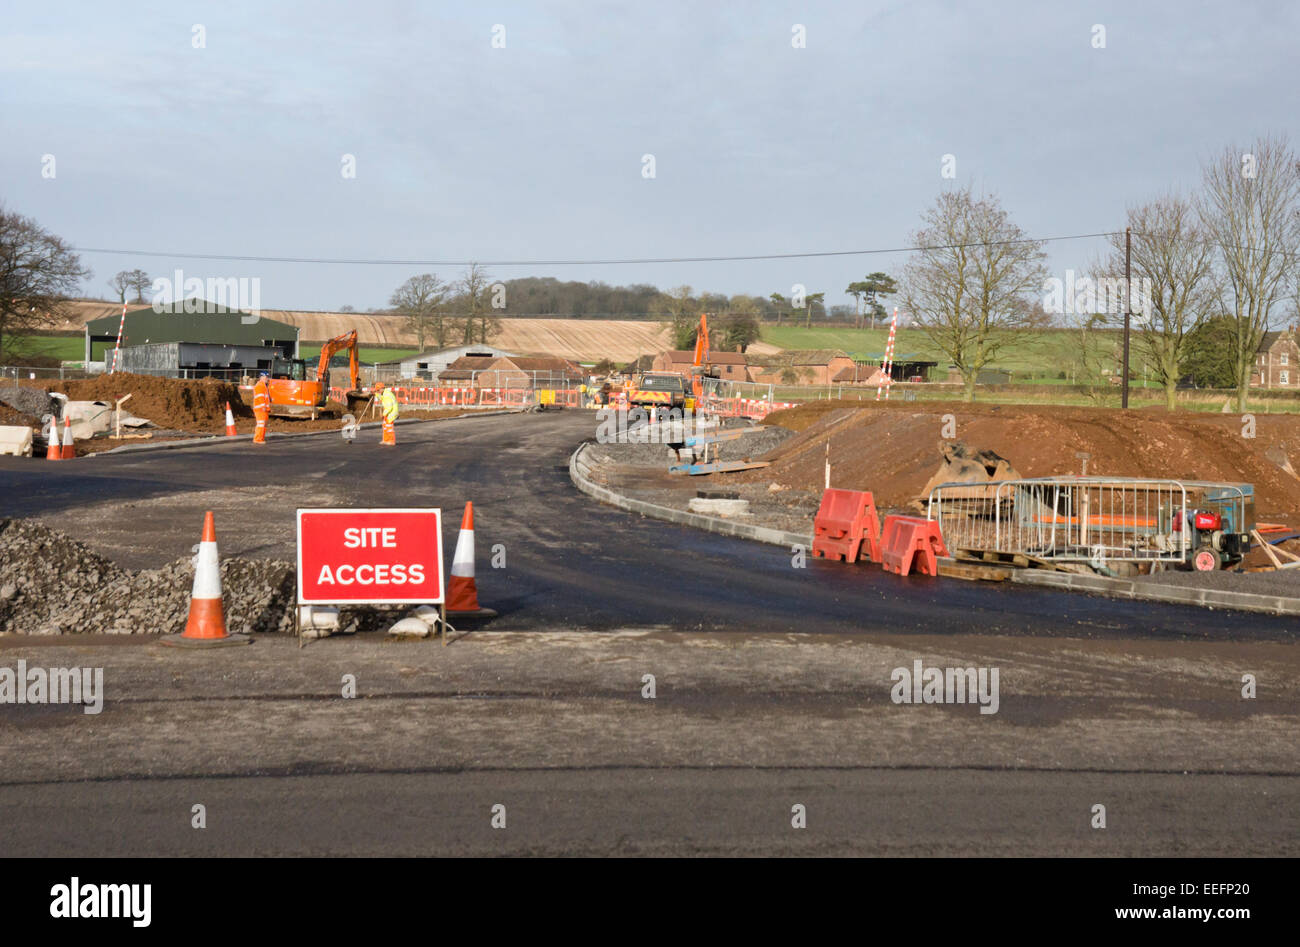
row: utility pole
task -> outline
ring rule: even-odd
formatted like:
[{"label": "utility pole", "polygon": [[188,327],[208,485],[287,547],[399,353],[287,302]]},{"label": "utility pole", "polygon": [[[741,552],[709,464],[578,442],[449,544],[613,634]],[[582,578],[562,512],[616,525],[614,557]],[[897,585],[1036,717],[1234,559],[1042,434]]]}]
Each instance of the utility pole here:
[{"label": "utility pole", "polygon": [[1129,406],[1129,368],[1130,346],[1131,302],[1131,227],[1126,227],[1125,235],[1126,239],[1125,258],[1126,282],[1123,344],[1122,389],[1122,408],[1127,410]]}]

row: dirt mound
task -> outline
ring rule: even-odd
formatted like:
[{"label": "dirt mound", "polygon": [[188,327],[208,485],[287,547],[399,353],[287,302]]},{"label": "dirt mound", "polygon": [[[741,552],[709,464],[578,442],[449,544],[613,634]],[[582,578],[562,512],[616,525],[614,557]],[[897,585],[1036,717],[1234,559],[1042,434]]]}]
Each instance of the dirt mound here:
[{"label": "dirt mound", "polygon": [[72,400],[105,401],[110,403],[129,393],[132,397],[122,408],[165,429],[215,433],[224,432],[224,412],[227,401],[236,415],[252,418],[251,408],[244,404],[238,386],[229,382],[216,379],[186,380],[118,372],[88,379],[51,382],[44,385],[46,391],[62,392]]},{"label": "dirt mound", "polygon": [[0,425],[7,426],[28,426],[38,431],[41,427],[41,422],[37,418],[14,409],[6,404],[0,403]]},{"label": "dirt mound", "polygon": [[1300,523],[1300,482],[1264,455],[1283,449],[1296,463],[1300,458],[1300,416],[1256,414],[1254,437],[1241,416],[1184,412],[1171,414],[1159,409],[1131,410],[944,403],[898,403],[864,406],[856,402],[822,401],[770,415],[766,422],[801,432],[763,458],[774,462],[766,470],[737,475],[738,479],[774,481],[797,488],[819,491],[824,481],[825,444],[829,440],[833,483],[840,487],[873,491],[878,505],[899,510],[918,494],[941,461],[934,445],[946,436],[958,438],[973,448],[994,450],[1026,477],[1080,474],[1083,464],[1077,453],[1089,453],[1087,474],[1254,483],[1259,518]]}]

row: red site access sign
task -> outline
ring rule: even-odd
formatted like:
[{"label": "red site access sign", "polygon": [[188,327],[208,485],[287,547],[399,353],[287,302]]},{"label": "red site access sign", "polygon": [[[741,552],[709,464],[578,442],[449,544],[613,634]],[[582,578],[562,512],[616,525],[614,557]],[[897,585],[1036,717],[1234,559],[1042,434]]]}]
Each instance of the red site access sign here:
[{"label": "red site access sign", "polygon": [[441,604],[444,599],[440,509],[298,509],[298,604]]}]

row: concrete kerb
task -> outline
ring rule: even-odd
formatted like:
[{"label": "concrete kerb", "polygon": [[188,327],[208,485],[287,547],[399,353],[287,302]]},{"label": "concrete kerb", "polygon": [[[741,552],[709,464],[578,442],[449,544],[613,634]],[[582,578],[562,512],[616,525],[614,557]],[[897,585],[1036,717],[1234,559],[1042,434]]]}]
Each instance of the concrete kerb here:
[{"label": "concrete kerb", "polygon": [[[1044,586],[1121,598],[1277,615],[1300,615],[1300,598],[1177,586],[1171,586],[1098,576],[1033,569],[1013,570],[1012,581],[1024,585]],[[683,525],[687,525],[722,534],[785,546],[802,545],[811,550],[812,536],[734,522],[678,510],[626,497],[590,481],[590,466],[581,455],[590,444],[585,442],[570,456],[570,478],[580,491],[600,501],[624,510]]]},{"label": "concrete kerb", "polygon": [[812,534],[805,535],[678,510],[644,501],[629,498],[592,482],[590,478],[591,468],[582,455],[590,443],[584,443],[570,456],[570,479],[580,491],[602,502],[627,511],[681,525],[686,525],[725,535],[789,547],[799,544],[811,550]]},{"label": "concrete kerb", "polygon": [[1012,581],[1020,584],[1052,587],[1129,599],[1192,605],[1213,609],[1217,608],[1277,615],[1300,615],[1300,598],[1212,589],[1165,585],[1108,577],[1030,569],[1013,571]]},{"label": "concrete kerb", "polygon": [[[103,451],[98,451],[84,456],[89,458],[124,453],[224,446],[253,440],[254,434],[242,434],[234,436],[217,435],[166,442],[136,445],[125,445]],[[517,413],[522,413],[517,410],[502,410],[487,412],[474,412],[446,418],[411,419],[398,419],[397,425],[425,424]],[[268,432],[267,442],[274,440],[322,436],[339,436],[339,430],[320,430],[298,433]],[[383,422],[365,422],[357,427],[361,429],[381,427]]]}]

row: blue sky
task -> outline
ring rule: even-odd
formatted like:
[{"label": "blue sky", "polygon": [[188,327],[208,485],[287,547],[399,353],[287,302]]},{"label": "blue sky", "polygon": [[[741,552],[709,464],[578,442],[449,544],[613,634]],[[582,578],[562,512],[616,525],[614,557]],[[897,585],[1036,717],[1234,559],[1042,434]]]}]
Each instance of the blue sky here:
[{"label": "blue sky", "polygon": [[[83,3],[19,4],[9,0],[0,45],[0,201],[81,247],[266,256],[467,260],[636,258],[781,253],[902,246],[940,189],[967,184],[998,195],[1020,226],[1042,237],[1122,228],[1124,206],[1196,182],[1204,157],[1271,131],[1300,142],[1294,82],[1300,5],[1277,3],[536,3]],[[455,267],[303,265],[85,254],[95,273],[87,292],[107,296],[106,278],[137,265],[155,275],[260,278],[264,307],[308,309],[383,306],[394,287],[424,269],[455,277]],[[498,278],[532,275],[766,294],[800,283],[841,303],[845,285],[872,270],[899,271],[906,255],[729,263],[489,267]],[[1083,268],[1102,247],[1097,240],[1050,245],[1052,272]],[[956,156],[956,180],[939,176],[944,154]],[[806,27],[807,48],[791,47],[794,24]],[[356,155],[356,177],[340,174],[344,154]],[[1105,26],[1106,48],[1092,48],[1093,25]],[[495,24],[505,26],[505,49],[491,48]],[[56,177],[41,177],[45,154],[55,155]],[[641,176],[646,153],[655,155],[655,179]],[[193,48],[194,25],[203,25],[205,48]]]}]

